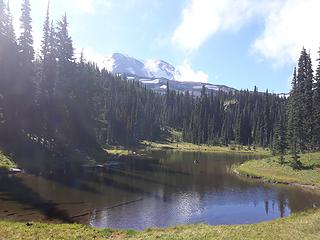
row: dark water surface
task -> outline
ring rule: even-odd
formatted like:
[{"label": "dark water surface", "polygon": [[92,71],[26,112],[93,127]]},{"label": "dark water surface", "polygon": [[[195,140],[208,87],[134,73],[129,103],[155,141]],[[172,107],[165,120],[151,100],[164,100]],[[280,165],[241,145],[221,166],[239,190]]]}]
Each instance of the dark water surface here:
[{"label": "dark water surface", "polygon": [[[166,151],[150,152],[150,158],[138,159],[129,159],[110,162],[106,168],[84,168],[80,171],[68,172],[59,176],[48,177],[25,174],[9,177],[0,177],[0,218],[26,221],[77,222],[97,227],[144,229],[150,227],[164,227],[172,225],[199,223],[218,224],[240,224],[260,222],[286,216],[293,212],[298,212],[320,205],[320,196],[294,187],[273,185],[239,177],[232,173],[231,166],[236,163],[240,163],[253,157],[241,155],[210,153],[187,153]],[[197,165],[193,160],[199,160]]]}]

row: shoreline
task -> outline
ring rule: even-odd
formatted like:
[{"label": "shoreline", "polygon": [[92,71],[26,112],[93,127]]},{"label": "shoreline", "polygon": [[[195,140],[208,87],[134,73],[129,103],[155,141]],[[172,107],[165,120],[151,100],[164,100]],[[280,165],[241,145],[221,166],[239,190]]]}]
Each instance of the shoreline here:
[{"label": "shoreline", "polygon": [[[306,169],[298,170],[294,170],[287,164],[280,165],[276,160],[276,157],[266,158],[259,160],[250,160],[234,168],[233,172],[238,175],[244,177],[255,179],[273,184],[279,184],[293,186],[305,189],[316,191],[320,193],[320,175],[319,169],[317,164],[320,164],[320,159],[318,160],[319,155],[320,157],[320,152],[314,153],[301,154],[302,163],[307,166]],[[287,158],[290,156],[286,156]]]},{"label": "shoreline", "polygon": [[[130,156],[137,156],[142,155],[150,151],[165,150],[185,152],[197,152],[210,153],[243,154],[250,154],[259,155],[265,157],[270,156],[270,151],[267,149],[258,148],[254,149],[243,146],[234,146],[232,145],[228,146],[206,145],[200,145],[184,142],[173,142],[167,141],[163,142],[159,142],[143,141],[140,145],[135,148],[134,147],[116,146],[110,146],[109,149],[105,148],[106,152],[111,155]],[[136,154],[131,154],[136,151]]]},{"label": "shoreline", "polygon": [[263,176],[258,176],[252,175],[245,173],[241,173],[235,169],[232,171],[237,175],[241,177],[243,177],[257,180],[268,183],[278,185],[285,185],[297,187],[302,188],[305,190],[312,190],[319,191],[320,194],[320,187],[310,184],[299,183],[295,182],[279,181],[274,180],[266,178]]}]

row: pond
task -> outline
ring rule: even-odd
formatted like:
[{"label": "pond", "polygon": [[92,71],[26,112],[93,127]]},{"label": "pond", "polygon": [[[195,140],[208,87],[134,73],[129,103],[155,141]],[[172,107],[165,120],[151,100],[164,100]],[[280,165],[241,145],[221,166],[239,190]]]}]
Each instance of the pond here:
[{"label": "pond", "polygon": [[155,151],[143,158],[132,158],[110,161],[105,167],[91,168],[86,167],[54,176],[39,176],[28,174],[24,174],[8,177],[2,176],[0,180],[0,218],[25,221],[66,222],[76,222],[90,225],[96,227],[104,227],[122,229],[145,229],[151,227],[166,227],[172,225],[203,223],[214,225],[227,224],[243,224],[260,222],[287,216],[291,213],[305,210],[320,205],[320,195],[291,186],[274,185],[240,177],[234,174],[231,168],[233,164],[240,163],[257,156],[237,154],[204,153],[165,151]]}]

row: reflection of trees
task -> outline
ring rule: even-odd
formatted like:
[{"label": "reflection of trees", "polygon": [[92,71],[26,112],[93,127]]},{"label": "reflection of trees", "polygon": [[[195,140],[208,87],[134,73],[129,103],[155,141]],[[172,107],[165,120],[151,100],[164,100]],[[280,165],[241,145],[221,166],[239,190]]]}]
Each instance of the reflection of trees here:
[{"label": "reflection of trees", "polygon": [[282,191],[281,190],[278,194],[278,207],[280,215],[280,217],[284,217],[285,215],[287,205],[286,196],[284,192]]},{"label": "reflection of trees", "polygon": [[264,201],[265,205],[265,212],[267,216],[269,213],[269,201],[267,200]]},{"label": "reflection of trees", "polygon": [[57,204],[49,201],[45,201],[40,195],[39,193],[34,191],[24,184],[21,179],[14,176],[9,177],[7,176],[1,176],[0,192],[6,192],[9,198],[3,199],[6,201],[15,201],[22,204],[28,205],[37,210],[49,219],[57,219],[66,222],[70,223],[74,221],[69,217],[66,211],[61,210],[57,208]]},{"label": "reflection of trees", "polygon": [[320,196],[319,194],[315,194],[311,192],[306,190],[306,191],[296,188],[291,187],[283,190],[285,193],[287,197],[287,204],[289,209],[293,212],[297,212],[306,210],[312,208],[314,204],[319,205],[320,203]]}]

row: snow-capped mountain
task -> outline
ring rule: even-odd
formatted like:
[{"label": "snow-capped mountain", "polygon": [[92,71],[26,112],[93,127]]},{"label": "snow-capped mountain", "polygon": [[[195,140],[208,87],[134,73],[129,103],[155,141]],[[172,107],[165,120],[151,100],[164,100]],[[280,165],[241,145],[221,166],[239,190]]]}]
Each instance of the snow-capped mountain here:
[{"label": "snow-capped mountain", "polygon": [[169,80],[175,80],[176,71],[175,67],[168,63],[162,60],[151,60],[141,61],[126,55],[119,53],[115,53],[105,58],[104,62],[105,66],[106,66],[107,70],[113,73],[124,74],[134,75],[138,76],[142,78],[165,78]]},{"label": "snow-capped mountain", "polygon": [[113,73],[124,74],[137,75],[135,76],[145,77],[150,78],[148,77],[153,77],[145,67],[144,63],[134,58],[119,53],[115,53],[105,58],[104,63],[108,71]]},{"label": "snow-capped mountain", "polygon": [[120,74],[124,77],[128,79],[139,81],[145,85],[149,88],[160,92],[164,92],[167,87],[167,81],[171,89],[184,92],[185,91],[193,92],[194,95],[199,95],[201,91],[203,84],[210,91],[224,91],[228,92],[231,91],[235,91],[235,89],[222,85],[216,85],[208,83],[192,82],[183,82],[183,77],[181,80],[181,75],[179,71],[175,67],[168,63],[162,60],[148,60],[144,61],[138,60],[132,57],[119,53],[114,53],[104,59],[103,63],[107,70],[115,74]]}]

